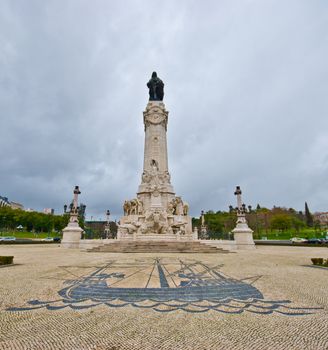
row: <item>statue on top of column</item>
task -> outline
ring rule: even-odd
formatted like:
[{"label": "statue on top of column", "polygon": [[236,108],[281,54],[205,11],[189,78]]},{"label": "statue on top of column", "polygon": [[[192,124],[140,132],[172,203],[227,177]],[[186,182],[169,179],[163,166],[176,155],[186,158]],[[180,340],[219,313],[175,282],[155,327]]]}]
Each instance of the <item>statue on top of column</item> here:
[{"label": "statue on top of column", "polygon": [[164,96],[164,85],[163,81],[159,78],[157,77],[157,73],[155,72],[153,72],[151,78],[147,84],[147,86],[149,89],[149,101],[162,101]]}]

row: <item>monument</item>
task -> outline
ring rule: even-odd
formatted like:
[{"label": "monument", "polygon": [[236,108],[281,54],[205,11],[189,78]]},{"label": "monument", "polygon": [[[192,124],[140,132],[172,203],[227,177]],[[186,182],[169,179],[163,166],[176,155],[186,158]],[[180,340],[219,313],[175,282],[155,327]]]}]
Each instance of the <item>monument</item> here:
[{"label": "monument", "polygon": [[78,220],[78,214],[79,210],[78,203],[78,195],[81,193],[79,189],[79,186],[75,186],[73,193],[74,193],[73,202],[73,203],[70,207],[70,217],[68,225],[63,230],[63,237],[61,243],[61,247],[66,248],[79,248],[81,237],[83,230],[79,225]]},{"label": "monument", "polygon": [[234,240],[236,243],[238,249],[255,249],[255,244],[253,238],[253,232],[248,226],[246,218],[246,206],[242,202],[241,196],[242,192],[240,186],[236,186],[236,190],[234,193],[237,198],[237,220],[236,227],[231,231],[234,235]]},{"label": "monument", "polygon": [[172,184],[168,164],[167,139],[168,113],[163,102],[164,92],[164,84],[154,71],[151,78],[147,84],[149,91],[149,101],[143,114],[143,118],[145,135],[143,171],[141,178],[141,182],[138,189],[137,197],[131,200],[126,200],[123,206],[124,216],[121,218],[117,236],[118,240],[167,240],[171,241],[178,240],[192,241],[197,239],[197,234],[192,233],[192,229],[191,218],[188,214],[188,204],[175,194]]}]

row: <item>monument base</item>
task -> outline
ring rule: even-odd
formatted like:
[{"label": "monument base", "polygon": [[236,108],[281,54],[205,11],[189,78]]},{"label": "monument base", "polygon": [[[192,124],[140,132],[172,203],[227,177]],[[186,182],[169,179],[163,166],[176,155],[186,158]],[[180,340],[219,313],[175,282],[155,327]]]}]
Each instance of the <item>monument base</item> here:
[{"label": "monument base", "polygon": [[[149,246],[149,253],[153,252],[157,249],[161,249],[164,245],[167,247],[174,244],[176,251],[181,250],[181,245],[185,244],[186,248],[182,252],[191,252],[195,253],[194,247],[187,244],[192,244],[212,247],[224,251],[236,251],[237,249],[236,242],[229,240],[200,240],[194,239],[191,241],[183,240],[177,241],[175,236],[170,240],[165,240],[167,239],[159,240],[157,236],[156,239],[152,240],[143,239],[138,241],[125,240],[109,239],[82,239],[79,246],[80,250],[85,251],[114,251],[118,252],[119,251],[123,252],[128,246],[133,244],[131,251],[134,252],[139,252],[140,248],[142,248],[146,251],[145,247]],[[113,249],[109,248],[113,246]],[[210,250],[206,252],[212,252]],[[188,250],[187,248],[191,248]]]},{"label": "monument base", "polygon": [[80,242],[83,229],[79,227],[77,223],[69,223],[67,227],[63,229],[63,238],[61,242],[61,246],[62,248],[75,249],[79,249],[80,247]]},{"label": "monument base", "polygon": [[123,241],[192,241],[198,239],[197,234],[193,233],[192,230],[191,217],[187,215],[167,215],[163,212],[159,212],[158,215],[155,211],[154,215],[147,216],[143,215],[126,215],[121,218],[117,235],[117,239]]},{"label": "monument base", "polygon": [[215,239],[211,240],[209,239],[203,240],[199,240],[200,243],[205,245],[221,248],[224,250],[231,251],[237,251],[237,246],[235,241],[233,240],[227,240]]},{"label": "monument base", "polygon": [[96,247],[97,246],[89,247],[91,248],[86,250],[89,252],[93,252],[124,253],[189,253],[193,254],[202,253],[228,253],[228,251],[219,247],[212,246],[203,244],[199,241],[130,241],[119,241],[111,241],[104,244],[100,244]]},{"label": "monument base", "polygon": [[238,223],[236,227],[232,232],[234,235],[234,240],[236,244],[238,250],[251,250],[255,249],[255,244],[253,238],[253,231],[248,227],[247,223]]}]

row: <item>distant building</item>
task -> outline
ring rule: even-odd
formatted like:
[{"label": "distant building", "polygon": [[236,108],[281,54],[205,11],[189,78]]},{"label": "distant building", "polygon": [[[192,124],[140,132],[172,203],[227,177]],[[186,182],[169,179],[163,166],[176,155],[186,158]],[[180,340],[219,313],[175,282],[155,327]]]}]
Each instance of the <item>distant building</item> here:
[{"label": "distant building", "polygon": [[13,209],[17,209],[24,210],[24,206],[21,204],[16,202],[12,202],[11,200],[10,205],[10,207]]},{"label": "distant building", "polygon": [[51,215],[54,215],[54,209],[50,208],[44,208],[43,213]]},{"label": "distant building", "polygon": [[29,212],[34,212],[35,210],[31,208],[28,208],[24,211]]},{"label": "distant building", "polygon": [[0,207],[10,206],[10,204],[7,197],[0,196]]},{"label": "distant building", "polygon": [[313,214],[313,217],[314,221],[318,221],[319,222],[321,226],[325,226],[327,225],[328,227],[328,212],[317,212]]},{"label": "distant building", "polygon": [[24,210],[24,206],[21,204],[16,202],[10,201],[9,201],[7,197],[1,196],[0,197],[0,207],[5,207],[3,206],[10,207],[13,209],[17,209]]}]

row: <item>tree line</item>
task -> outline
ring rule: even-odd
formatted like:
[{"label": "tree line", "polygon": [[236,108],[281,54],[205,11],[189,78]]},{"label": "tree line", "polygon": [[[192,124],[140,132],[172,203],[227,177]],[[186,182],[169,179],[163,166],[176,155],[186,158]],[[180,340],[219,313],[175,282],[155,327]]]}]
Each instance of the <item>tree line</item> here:
[{"label": "tree line", "polygon": [[[258,204],[255,210],[248,206],[246,216],[249,225],[255,234],[268,233],[274,230],[283,232],[293,230],[297,233],[305,228],[309,228],[320,229],[320,224],[314,220],[306,202],[304,212],[295,210],[292,208],[275,207],[271,209],[261,208]],[[48,232],[55,231],[59,232],[68,225],[69,218],[69,213],[67,212],[62,215],[51,215],[38,212],[29,212],[18,209],[13,209],[9,207],[0,207],[0,230],[16,230],[18,226],[22,226],[24,230],[32,232]],[[229,211],[219,211],[215,212],[210,210],[205,213],[205,223],[211,238],[225,238],[236,225],[236,210],[230,206]],[[85,210],[79,214],[79,224],[84,229],[84,220]],[[200,218],[192,218],[193,227],[201,225]]]},{"label": "tree line", "polygon": [[28,212],[23,210],[17,209],[13,209],[7,206],[8,207],[0,207],[0,230],[16,230],[18,226],[22,226],[24,230],[37,233],[41,232],[45,232],[60,231],[67,226],[69,219],[69,214],[59,215],[54,215],[46,214],[38,212]]},{"label": "tree line", "polygon": [[[306,228],[312,228],[316,230],[320,230],[320,223],[314,220],[306,202],[304,212],[298,211],[292,208],[274,207],[271,209],[263,208],[258,205],[254,210],[250,205],[246,209],[246,217],[249,227],[253,230],[255,235],[260,235],[260,233],[269,233],[273,231],[277,231],[284,232],[293,230],[297,233]],[[235,208],[230,206],[228,211],[219,211],[215,212],[210,210],[205,213],[205,222],[210,238],[226,238],[236,225],[237,216]],[[193,226],[201,227],[201,218],[193,218]]]}]

